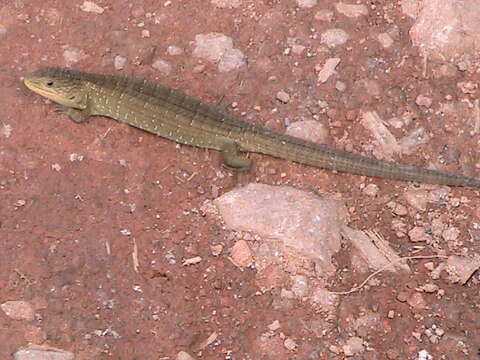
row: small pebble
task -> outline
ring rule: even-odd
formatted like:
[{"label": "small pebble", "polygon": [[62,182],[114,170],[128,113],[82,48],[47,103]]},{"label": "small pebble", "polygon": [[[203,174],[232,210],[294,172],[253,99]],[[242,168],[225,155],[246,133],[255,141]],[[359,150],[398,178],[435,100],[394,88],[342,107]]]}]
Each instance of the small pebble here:
[{"label": "small pebble", "polygon": [[401,302],[406,302],[408,298],[409,294],[407,292],[403,291],[402,291],[398,293],[396,299]]},{"label": "small pebble", "polygon": [[433,293],[435,292],[440,288],[435,284],[428,283],[424,285],[421,288],[424,292],[429,293]]},{"label": "small pebble", "polygon": [[375,184],[368,184],[363,190],[362,189],[363,193],[369,196],[373,196],[372,197],[377,195],[379,191],[379,187]]},{"label": "small pebble", "polygon": [[91,1],[84,1],[82,5],[80,7],[81,10],[85,12],[90,12],[98,14],[102,14],[105,10],[102,7]]},{"label": "small pebble", "polygon": [[428,262],[424,264],[424,266],[427,270],[431,271],[435,268],[435,264],[432,262]]},{"label": "small pebble", "polygon": [[172,68],[170,64],[166,61],[162,59],[155,59],[152,64],[152,67],[157,70],[163,75],[168,75],[171,71]]},{"label": "small pebble", "polygon": [[341,91],[339,92],[344,92],[346,90],[346,86],[345,82],[341,81],[337,81],[335,85],[336,90]]},{"label": "small pebble", "polygon": [[280,327],[280,322],[277,320],[276,320],[269,325],[268,326],[269,330],[274,331],[278,330]]},{"label": "small pebble", "polygon": [[416,104],[420,106],[430,107],[432,104],[433,100],[429,97],[422,95],[418,95],[416,99]]},{"label": "small pebble", "polygon": [[297,3],[300,8],[311,8],[317,5],[317,0],[297,0]]},{"label": "small pebble", "polygon": [[396,204],[394,209],[393,210],[394,213],[399,216],[404,216],[408,214],[408,210],[405,205],[400,204]]},{"label": "small pebble", "polygon": [[400,354],[398,350],[396,349],[388,349],[386,353],[388,359],[390,360],[394,360],[399,358]]},{"label": "small pebble", "polygon": [[114,57],[114,67],[116,70],[120,70],[124,68],[127,60],[125,57],[118,55]]},{"label": "small pebble", "polygon": [[280,90],[276,95],[277,100],[278,100],[283,103],[288,103],[290,99],[290,95],[283,90]]},{"label": "small pebble", "polygon": [[289,338],[287,338],[286,340],[285,338],[284,344],[285,348],[286,348],[291,351],[295,350],[295,349],[298,345],[295,343],[293,339]]},{"label": "small pebble", "polygon": [[318,11],[317,11],[314,16],[315,20],[330,22],[333,20],[334,15],[333,11],[327,9],[323,9]]},{"label": "small pebble", "polygon": [[169,45],[166,50],[167,54],[172,55],[170,56],[181,55],[183,52],[184,51],[180,48],[174,45]]},{"label": "small pebble", "polygon": [[181,351],[177,354],[176,359],[177,360],[195,360],[191,355],[183,351]]}]

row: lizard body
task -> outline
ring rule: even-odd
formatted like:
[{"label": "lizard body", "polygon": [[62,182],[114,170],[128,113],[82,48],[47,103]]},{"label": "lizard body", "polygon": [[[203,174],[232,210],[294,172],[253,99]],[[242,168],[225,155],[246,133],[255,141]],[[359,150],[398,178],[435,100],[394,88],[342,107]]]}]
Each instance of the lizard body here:
[{"label": "lizard body", "polygon": [[225,163],[229,166],[242,169],[248,168],[250,161],[239,152],[253,152],[265,154],[312,166],[356,174],[384,178],[446,185],[480,187],[480,179],[403,164],[375,159],[333,148],[269,130],[263,127],[240,120],[224,112],[218,107],[208,105],[197,99],[157,83],[129,76],[95,74],[54,67],[47,67],[25,76],[24,83],[29,89],[63,106],[63,110],[74,122],[83,122],[93,115],[106,116],[179,143],[221,151]]}]

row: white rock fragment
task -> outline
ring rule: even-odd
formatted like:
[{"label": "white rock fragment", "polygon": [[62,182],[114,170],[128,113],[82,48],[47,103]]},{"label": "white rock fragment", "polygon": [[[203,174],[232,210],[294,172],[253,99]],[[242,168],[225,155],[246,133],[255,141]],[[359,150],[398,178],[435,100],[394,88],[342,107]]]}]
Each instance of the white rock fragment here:
[{"label": "white rock fragment", "polygon": [[317,0],[297,0],[297,5],[301,8],[311,8],[317,5]]},{"label": "white rock fragment", "polygon": [[114,67],[116,70],[120,70],[124,68],[127,60],[125,57],[118,55],[114,57]]},{"label": "white rock fragment", "polygon": [[229,37],[223,34],[219,33],[209,33],[207,34],[199,34],[195,36],[195,47],[193,51],[193,56],[207,59],[213,61],[219,61],[226,51],[233,49],[233,40]]},{"label": "white rock fragment", "polygon": [[348,4],[341,2],[335,4],[335,7],[338,12],[350,18],[355,18],[368,15],[368,7],[362,4]]},{"label": "white rock fragment", "polygon": [[335,88],[340,92],[344,92],[345,91],[347,86],[345,82],[341,81],[337,81],[335,84]]},{"label": "white rock fragment", "polygon": [[193,348],[196,352],[200,351],[204,349],[215,341],[218,337],[218,333],[216,332],[212,332],[208,337],[208,338],[201,342]]},{"label": "white rock fragment", "polygon": [[120,232],[123,236],[129,236],[131,235],[131,231],[127,229],[121,229]]},{"label": "white rock fragment", "polygon": [[14,202],[16,203],[12,204],[16,207],[21,207],[25,205],[26,204],[26,200],[20,199]]},{"label": "white rock fragment", "polygon": [[83,160],[84,158],[84,156],[76,153],[71,153],[69,156],[69,160],[72,162],[78,161],[79,162]]},{"label": "white rock fragment", "polygon": [[195,38],[195,47],[193,51],[193,56],[208,59],[208,60],[218,62],[218,70],[221,72],[227,72],[238,68],[245,65],[245,57],[241,50],[233,48],[233,40],[221,33],[209,33],[207,34],[198,34]]},{"label": "white rock fragment", "polygon": [[321,42],[331,48],[333,48],[346,43],[350,37],[343,29],[335,28],[331,29],[329,29],[325,31],[321,34]]},{"label": "white rock fragment", "polygon": [[272,331],[274,331],[278,330],[281,326],[279,321],[277,320],[275,320],[275,321],[268,325],[268,329]]},{"label": "white rock fragment", "polygon": [[245,57],[242,51],[238,49],[228,49],[223,55],[220,60],[218,64],[218,68],[219,72],[228,72],[239,68],[245,65]]},{"label": "white rock fragment", "polygon": [[242,4],[242,0],[211,0],[211,4],[219,8],[238,8]]},{"label": "white rock fragment", "polygon": [[361,114],[361,123],[372,135],[375,140],[376,146],[376,155],[384,158],[391,159],[393,154],[400,152],[400,147],[397,141],[393,135],[388,129],[385,125],[383,121],[378,114],[374,111],[363,111]]},{"label": "white rock fragment", "polygon": [[415,153],[420,145],[425,144],[430,140],[430,136],[424,127],[419,127],[414,129],[407,135],[399,140],[398,143],[401,153],[409,155]]},{"label": "white rock fragment", "polygon": [[288,103],[290,99],[290,95],[286,92],[284,90],[280,90],[276,95],[276,99],[283,103]]},{"label": "white rock fragment", "polygon": [[442,273],[446,268],[447,267],[446,263],[440,263],[437,267],[432,270],[430,275],[433,280],[438,280],[440,277]]},{"label": "white rock fragment", "polygon": [[399,270],[403,271],[410,272],[410,268],[406,262],[400,261],[400,258],[385,240],[376,233],[372,231],[365,231],[357,230],[344,226],[342,229],[342,234],[344,238],[350,241],[359,252],[361,256],[367,263],[370,267],[376,270],[386,267],[385,271],[390,271],[394,272]]},{"label": "white rock fragment", "polygon": [[451,226],[453,227],[449,227],[442,232],[442,238],[446,241],[456,241],[458,238],[460,234],[460,232],[458,229],[458,228]]},{"label": "white rock fragment", "polygon": [[468,281],[475,271],[477,271],[480,267],[480,255],[476,254],[474,256],[470,257],[459,256],[455,255],[449,256],[446,263],[446,270],[449,275],[449,280],[454,283],[460,282],[458,283],[464,284]]},{"label": "white rock fragment", "polygon": [[336,69],[335,71],[336,66],[340,63],[341,59],[339,58],[328,58],[322,68],[319,70],[318,75],[318,81],[321,83],[325,83],[332,75],[336,74]]},{"label": "white rock fragment", "polygon": [[177,354],[176,359],[177,360],[195,360],[195,358],[191,356],[191,355],[186,352],[182,351],[181,351]]},{"label": "white rock fragment", "polygon": [[328,273],[334,270],[331,260],[331,256],[340,249],[340,229],[345,220],[346,210],[341,202],[331,199],[318,197],[311,193],[284,186],[273,186],[262,184],[250,184],[226,193],[214,201],[227,227],[239,231],[255,232],[265,241],[283,243],[285,256],[300,259],[304,258],[316,260],[324,273]]},{"label": "white rock fragment", "polygon": [[329,133],[328,129],[325,125],[318,121],[314,120],[306,120],[302,121],[297,121],[289,125],[286,130],[286,134],[306,140],[319,143],[326,143],[329,137]]},{"label": "white rock fragment", "polygon": [[234,264],[239,267],[247,267],[251,265],[254,261],[253,253],[248,244],[246,240],[238,240],[234,245],[231,250],[231,259]]},{"label": "white rock fragment", "polygon": [[326,9],[322,9],[318,11],[317,11],[314,16],[315,20],[322,21],[331,22],[333,19],[334,15],[333,11]]},{"label": "white rock fragment", "polygon": [[374,184],[369,184],[361,191],[365,194],[373,197],[377,195],[379,191],[379,189],[378,185]]},{"label": "white rock fragment", "polygon": [[100,6],[94,2],[90,1],[84,1],[82,5],[80,7],[81,10],[85,12],[90,12],[98,14],[102,14],[105,11],[103,7]]},{"label": "white rock fragment", "polygon": [[474,94],[476,93],[478,88],[478,84],[471,81],[465,81],[457,83],[458,88],[465,94]]},{"label": "white rock fragment", "polygon": [[173,56],[180,55],[184,52],[183,51],[180,47],[173,45],[169,45],[166,50],[167,54]]},{"label": "white rock fragment", "polygon": [[425,242],[428,244],[432,243],[432,236],[426,232],[426,231],[425,227],[417,226],[413,228],[407,233],[411,242]]},{"label": "white rock fragment", "polygon": [[433,101],[430,97],[421,94],[419,95],[418,95],[416,99],[416,103],[418,106],[422,106],[429,107],[431,106]]},{"label": "white rock fragment", "polygon": [[286,340],[285,338],[284,344],[285,348],[291,351],[296,350],[294,349],[298,346],[293,339],[289,338],[287,338]]},{"label": "white rock fragment", "polygon": [[418,360],[433,360],[433,357],[429,354],[427,350],[422,350],[418,352]]},{"label": "white rock fragment", "polygon": [[199,256],[194,256],[196,257],[189,258],[184,260],[182,264],[184,266],[194,265],[200,263],[202,260],[203,259]]},{"label": "white rock fragment", "polygon": [[392,210],[395,215],[402,216],[406,216],[408,213],[408,209],[403,204],[395,203],[394,207]]},{"label": "white rock fragment", "polygon": [[149,38],[150,36],[150,31],[146,29],[143,29],[141,32],[142,39],[143,38]]},{"label": "white rock fragment", "polygon": [[308,291],[308,277],[304,275],[296,275],[292,277],[292,285],[291,289],[297,298],[302,298],[306,296]]},{"label": "white rock fragment", "polygon": [[15,352],[14,357],[15,360],[74,360],[74,354],[70,352],[55,348],[47,346],[33,345],[28,345],[30,346],[21,348]]},{"label": "white rock fragment", "polygon": [[420,309],[418,310],[425,309],[427,306],[427,304],[421,293],[418,293],[416,292],[412,294],[406,300],[409,306],[415,309]]},{"label": "white rock fragment", "polygon": [[165,76],[169,74],[171,71],[172,67],[169,62],[166,61],[160,58],[158,58],[153,61],[152,66],[155,70],[158,70],[161,74]]},{"label": "white rock fragment", "polygon": [[13,129],[11,125],[9,124],[7,124],[3,123],[0,132],[4,137],[9,138],[11,135],[13,131]]},{"label": "white rock fragment", "polygon": [[352,337],[347,340],[346,344],[342,346],[343,351],[345,355],[345,356],[350,357],[363,352],[364,350],[363,344],[363,340],[361,338],[357,337]]},{"label": "white rock fragment", "polygon": [[301,55],[306,48],[304,45],[297,44],[293,44],[291,50],[292,48],[292,52],[296,55]]},{"label": "white rock fragment", "polygon": [[418,46],[426,53],[437,58],[452,59],[460,55],[467,54],[474,54],[480,47],[480,19],[478,9],[478,0],[451,1],[439,0],[424,0],[421,3],[418,15],[415,23],[410,30],[410,36],[414,46]]},{"label": "white rock fragment", "polygon": [[87,57],[87,55],[81,50],[71,46],[67,45],[66,45],[62,47],[63,52],[63,56],[66,66],[68,67],[76,63],[77,63]]},{"label": "white rock fragment", "polygon": [[323,311],[330,313],[335,312],[339,304],[339,296],[333,293],[332,293],[325,289],[321,288],[317,288],[314,292],[311,299],[313,303],[317,306]]},{"label": "white rock fragment", "polygon": [[55,163],[51,165],[52,170],[57,171],[57,172],[61,171],[62,168],[60,164],[56,163]]},{"label": "white rock fragment", "polygon": [[211,252],[213,256],[219,256],[223,251],[223,245],[221,244],[215,244],[210,246]]},{"label": "white rock fragment", "polygon": [[428,283],[426,284],[424,284],[421,288],[421,290],[427,293],[433,293],[439,290],[439,288],[436,284]]},{"label": "white rock fragment", "polygon": [[380,43],[382,46],[382,47],[386,49],[391,47],[393,45],[394,41],[391,36],[387,33],[380,33],[379,35],[378,33],[377,39]]},{"label": "white rock fragment", "polygon": [[17,300],[19,301],[8,301],[1,304],[0,307],[9,318],[16,320],[23,320],[30,321],[34,320],[34,310],[30,303],[25,301]]}]

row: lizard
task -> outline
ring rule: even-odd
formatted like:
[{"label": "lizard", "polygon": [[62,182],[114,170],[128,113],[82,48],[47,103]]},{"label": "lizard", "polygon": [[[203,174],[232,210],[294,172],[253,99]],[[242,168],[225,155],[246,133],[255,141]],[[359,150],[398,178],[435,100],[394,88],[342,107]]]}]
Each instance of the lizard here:
[{"label": "lizard", "polygon": [[58,104],[60,110],[76,123],[83,123],[92,116],[105,116],[154,134],[183,144],[220,151],[225,165],[238,170],[248,170],[251,161],[242,153],[251,152],[264,154],[311,166],[360,175],[389,179],[455,186],[480,187],[480,178],[476,178],[389,161],[376,159],[273,131],[265,127],[236,118],[217,106],[207,104],[196,98],[149,80],[128,75],[91,73],[58,67],[45,67],[26,75],[23,80],[26,87],[36,93]]}]

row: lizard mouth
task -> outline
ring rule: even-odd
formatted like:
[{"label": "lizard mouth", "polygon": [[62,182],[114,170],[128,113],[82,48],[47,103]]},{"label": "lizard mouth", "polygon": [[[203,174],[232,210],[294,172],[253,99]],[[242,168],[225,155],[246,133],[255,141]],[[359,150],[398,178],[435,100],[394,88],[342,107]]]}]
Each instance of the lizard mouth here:
[{"label": "lizard mouth", "polygon": [[46,88],[40,84],[35,79],[26,77],[24,80],[24,83],[27,88],[36,93],[49,99],[57,102],[60,100],[60,96],[53,91]]}]

